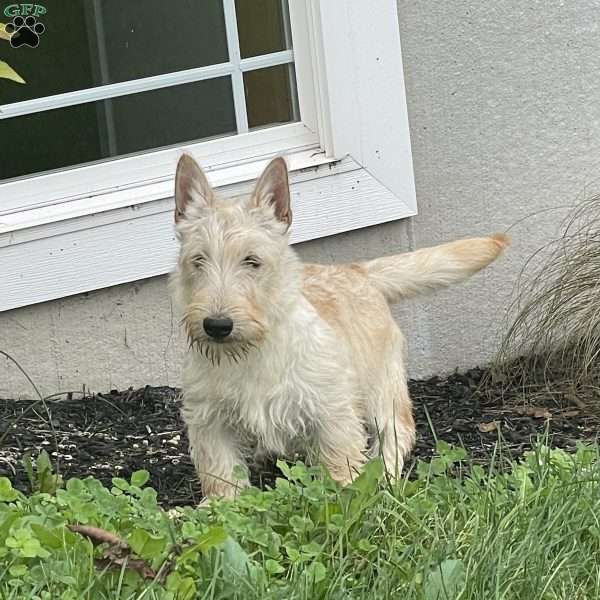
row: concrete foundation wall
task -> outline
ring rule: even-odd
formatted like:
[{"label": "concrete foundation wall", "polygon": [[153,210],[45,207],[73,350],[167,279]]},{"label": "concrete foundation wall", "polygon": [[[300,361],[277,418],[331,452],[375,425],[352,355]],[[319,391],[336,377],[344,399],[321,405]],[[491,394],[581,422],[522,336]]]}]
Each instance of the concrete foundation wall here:
[{"label": "concrete foundation wall", "polygon": [[[501,0],[494,2],[423,0],[419,2],[400,0],[399,10],[419,211],[418,217],[296,246],[304,260],[323,262],[359,260],[473,235],[509,229],[514,243],[507,256],[465,284],[396,308],[395,313],[409,340],[410,375],[423,376],[487,362],[495,350],[515,280],[529,254],[555,236],[565,208],[600,175],[600,37],[598,33],[597,3],[591,0],[528,2]],[[172,314],[164,276],[0,314],[0,349],[9,352],[27,370],[44,393],[80,389],[84,385],[97,391],[149,384],[178,384],[182,347],[177,319]],[[7,360],[0,358],[0,397],[33,396],[27,381]]]}]

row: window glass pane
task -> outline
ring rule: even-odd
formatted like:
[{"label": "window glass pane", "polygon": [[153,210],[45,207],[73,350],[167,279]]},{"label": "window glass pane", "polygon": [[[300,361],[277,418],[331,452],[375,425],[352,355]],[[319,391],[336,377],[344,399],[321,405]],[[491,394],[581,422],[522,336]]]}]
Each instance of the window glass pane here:
[{"label": "window glass pane", "polygon": [[6,179],[108,158],[112,157],[210,137],[230,134],[236,132],[235,115],[230,76],[161,89],[8,119],[0,120],[0,140],[18,140],[18,143],[0,143],[0,179]]},{"label": "window glass pane", "polygon": [[244,81],[249,128],[253,128],[299,120],[298,113],[294,70],[292,64],[285,64],[244,73]]},{"label": "window glass pane", "polygon": [[287,13],[287,0],[235,0],[236,7],[239,41],[241,57],[244,58],[276,52],[291,48],[291,37],[289,33],[289,19]]},{"label": "window glass pane", "polygon": [[[0,83],[0,104],[4,104],[92,87],[224,62],[228,61],[227,45],[222,0],[178,0],[174,3],[163,0],[84,0],[75,2],[47,2],[47,13],[37,18],[46,29],[39,37],[39,44],[35,49],[24,45],[14,49],[4,41],[6,51],[2,57],[27,81],[25,85]],[[10,21],[9,17],[2,16],[2,22]]]}]

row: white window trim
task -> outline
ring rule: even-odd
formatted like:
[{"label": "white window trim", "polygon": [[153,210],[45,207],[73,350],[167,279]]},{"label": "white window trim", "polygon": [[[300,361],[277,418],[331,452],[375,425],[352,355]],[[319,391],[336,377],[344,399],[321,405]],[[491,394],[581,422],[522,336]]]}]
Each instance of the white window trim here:
[{"label": "white window trim", "polygon": [[[361,0],[292,0],[290,4],[296,73],[299,83],[299,100],[303,122],[186,146],[207,170],[209,178],[224,196],[250,193],[254,180],[271,156],[284,153],[290,166],[294,218],[292,244],[417,214],[396,4],[395,0],[380,0],[376,9]],[[167,273],[173,268],[177,250],[174,236],[172,191],[175,162],[182,149],[168,149],[143,155],[73,169],[0,185],[0,311]],[[126,165],[135,175],[132,183],[114,188],[115,167]],[[81,194],[81,181],[89,182],[93,172],[93,188]],[[22,211],[13,200],[27,198],[28,208]],[[305,89],[315,89],[315,94],[302,94]],[[302,85],[309,79],[314,85]]]}]

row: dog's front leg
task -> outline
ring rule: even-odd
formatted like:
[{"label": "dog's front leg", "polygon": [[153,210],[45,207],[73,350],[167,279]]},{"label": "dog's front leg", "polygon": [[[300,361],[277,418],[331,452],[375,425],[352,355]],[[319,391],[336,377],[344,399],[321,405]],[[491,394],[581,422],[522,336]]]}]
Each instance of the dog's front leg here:
[{"label": "dog's front leg", "polygon": [[208,497],[234,497],[240,489],[249,485],[247,477],[241,480],[236,480],[234,472],[240,466],[247,475],[248,470],[246,463],[239,449],[235,437],[229,429],[220,423],[211,422],[210,424],[201,424],[193,423],[188,425],[188,432],[191,456],[201,483],[203,494]]},{"label": "dog's front leg", "polygon": [[333,479],[342,485],[350,484],[358,474],[366,460],[365,453],[367,442],[365,431],[362,423],[349,406],[346,414],[332,415],[322,418],[317,430],[319,459],[325,465]]}]

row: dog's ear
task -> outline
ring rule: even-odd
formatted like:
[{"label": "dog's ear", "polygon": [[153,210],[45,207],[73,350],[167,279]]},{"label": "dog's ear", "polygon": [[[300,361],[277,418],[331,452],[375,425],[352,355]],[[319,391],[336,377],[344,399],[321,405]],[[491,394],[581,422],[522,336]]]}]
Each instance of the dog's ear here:
[{"label": "dog's ear", "polygon": [[255,206],[270,206],[274,211],[276,218],[287,225],[289,229],[292,221],[292,214],[290,206],[290,196],[287,165],[282,157],[277,157],[268,164],[258,181],[254,192],[253,199]]},{"label": "dog's ear", "polygon": [[203,171],[192,157],[188,154],[183,154],[180,158],[178,162],[175,179],[175,221],[178,222],[184,217],[187,206],[192,202],[205,206],[211,204],[213,197],[213,191]]}]

